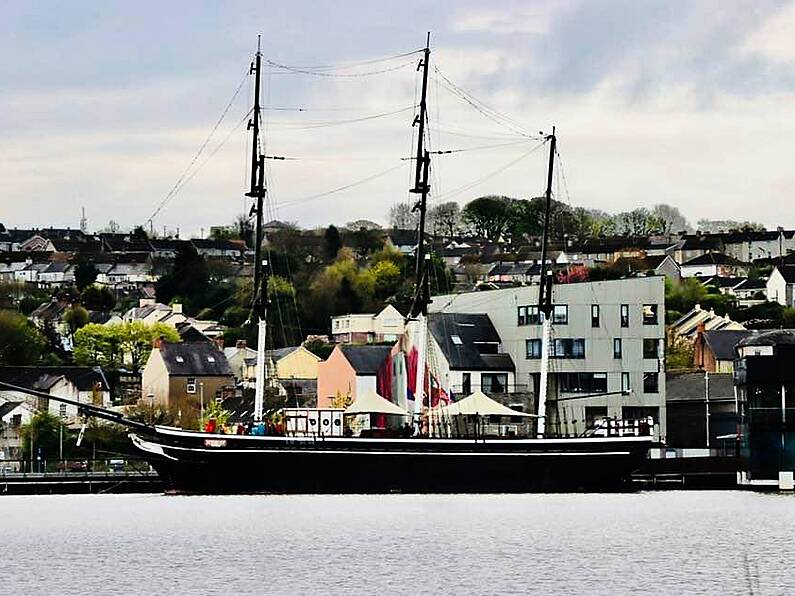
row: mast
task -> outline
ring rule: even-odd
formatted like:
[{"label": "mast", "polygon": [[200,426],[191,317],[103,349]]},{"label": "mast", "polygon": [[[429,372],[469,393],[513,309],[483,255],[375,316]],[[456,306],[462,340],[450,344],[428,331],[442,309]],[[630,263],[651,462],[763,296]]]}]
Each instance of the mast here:
[{"label": "mast", "polygon": [[547,256],[554,161],[556,149],[556,142],[555,127],[553,126],[552,134],[546,137],[550,142],[547,184],[545,198],[544,227],[543,227],[538,306],[539,316],[543,316],[540,379],[538,401],[538,427],[537,432],[539,436],[544,436],[546,429],[546,405],[548,389],[549,347],[551,337],[552,291],[552,270],[548,271],[546,266]]},{"label": "mast", "polygon": [[257,317],[258,338],[257,343],[257,371],[255,385],[255,400],[253,417],[255,422],[260,422],[262,418],[264,400],[265,370],[264,354],[265,354],[267,302],[267,281],[266,262],[262,255],[263,231],[263,207],[265,192],[264,156],[260,152],[260,131],[259,127],[261,108],[260,104],[261,58],[261,37],[258,36],[257,51],[249,72],[255,76],[253,115],[247,126],[252,132],[250,190],[245,195],[254,198],[256,202],[252,209],[256,214],[254,281],[252,301],[252,311]]},{"label": "mast", "polygon": [[[415,183],[410,192],[421,195],[413,210],[419,210],[420,216],[416,254],[416,295],[410,316],[419,325],[415,335],[418,354],[417,363],[414,411],[416,430],[419,433],[425,382],[427,333],[427,309],[429,301],[429,281],[427,271],[427,261],[424,244],[427,203],[427,199],[430,188],[429,177],[430,155],[424,145],[425,124],[427,116],[427,84],[429,68],[430,50],[429,46],[430,32],[428,32],[422,60],[418,66],[423,68],[421,95],[419,113],[412,125],[418,125],[418,137],[416,157]],[[429,435],[430,433],[430,401],[429,397]]]}]

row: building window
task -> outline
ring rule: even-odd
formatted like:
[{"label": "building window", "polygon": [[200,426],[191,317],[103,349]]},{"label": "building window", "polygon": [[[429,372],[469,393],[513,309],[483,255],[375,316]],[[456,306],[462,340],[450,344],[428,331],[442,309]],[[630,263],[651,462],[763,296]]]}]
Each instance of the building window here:
[{"label": "building window", "polygon": [[462,392],[465,396],[471,394],[471,373],[466,372],[462,374]]},{"label": "building window", "polygon": [[591,307],[591,326],[594,328],[598,328],[600,325],[600,310],[599,305],[593,304]]},{"label": "building window", "polygon": [[607,390],[607,373],[562,373],[558,375],[561,392],[568,393],[605,393]]},{"label": "building window", "polygon": [[625,328],[629,327],[629,305],[623,303],[620,307],[620,326]]},{"label": "building window", "polygon": [[508,373],[481,373],[481,390],[485,393],[505,393],[507,390]]},{"label": "building window", "polygon": [[520,326],[531,325],[535,325],[541,322],[539,315],[538,306],[520,306],[518,309],[518,315],[517,324]]},{"label": "building window", "polygon": [[655,394],[659,392],[659,374],[655,372],[650,372],[648,373],[644,373],[643,388],[643,393]]},{"label": "building window", "polygon": [[598,422],[607,417],[607,406],[585,406],[585,419],[587,428],[593,428]]},{"label": "building window", "polygon": [[656,425],[659,423],[659,408],[650,406],[622,406],[622,418],[625,420],[642,420],[651,417]]},{"label": "building window", "polygon": [[188,377],[186,383],[186,392],[189,394],[195,394],[196,392],[196,379],[193,377]]},{"label": "building window", "polygon": [[552,312],[552,323],[560,325],[561,324],[568,324],[568,305],[554,305]]},{"label": "building window", "polygon": [[659,340],[657,339],[643,338],[643,359],[657,359],[659,356]]},{"label": "building window", "polygon": [[585,359],[585,338],[579,338],[575,339],[567,338],[555,339],[552,347],[553,347],[551,356],[556,358]]},{"label": "building window", "polygon": [[66,418],[67,416],[67,405],[63,403],[59,405],[59,414],[61,418]]},{"label": "building window", "polygon": [[622,393],[628,394],[631,390],[630,377],[630,373],[626,372],[622,372],[621,377],[621,389]]},{"label": "building window", "polygon": [[643,325],[656,325],[658,321],[658,304],[644,304],[642,308],[643,318]]},{"label": "building window", "polygon": [[613,343],[613,355],[614,359],[622,359],[622,338],[614,338]]},{"label": "building window", "polygon": [[526,359],[537,359],[541,358],[542,346],[542,339],[526,339]]}]

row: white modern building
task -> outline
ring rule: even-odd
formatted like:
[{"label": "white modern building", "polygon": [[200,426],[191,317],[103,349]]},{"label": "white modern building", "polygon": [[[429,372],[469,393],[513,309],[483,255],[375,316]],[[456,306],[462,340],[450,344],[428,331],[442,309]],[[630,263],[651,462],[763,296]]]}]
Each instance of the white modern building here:
[{"label": "white modern building", "polygon": [[404,333],[405,327],[404,317],[394,306],[388,305],[376,314],[354,314],[332,317],[331,322],[332,336],[335,342],[356,343],[391,342],[396,340]]},{"label": "white modern building", "polygon": [[[619,280],[556,285],[553,290],[552,336],[550,346],[549,387],[547,397],[547,428],[565,435],[580,434],[596,420],[604,417],[630,419],[654,417],[660,437],[665,437],[664,296],[664,276],[646,276]],[[538,395],[540,380],[542,326],[538,311],[538,285],[435,297],[430,307],[431,312],[487,314],[500,339],[499,352],[509,355],[515,365],[514,383],[528,386],[528,392]]]}]

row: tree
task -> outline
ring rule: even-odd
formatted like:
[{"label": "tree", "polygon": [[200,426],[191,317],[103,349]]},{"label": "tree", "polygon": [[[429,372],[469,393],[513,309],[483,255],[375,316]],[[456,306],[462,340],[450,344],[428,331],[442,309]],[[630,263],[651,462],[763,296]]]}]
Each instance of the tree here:
[{"label": "tree", "polygon": [[497,241],[507,230],[514,214],[511,208],[512,201],[509,197],[501,196],[485,196],[473,200],[464,207],[462,214],[462,219],[473,227],[476,233],[492,241]]},{"label": "tree", "polygon": [[79,305],[73,305],[64,315],[64,320],[72,336],[78,330],[89,323],[89,313],[85,308]]},{"label": "tree", "polygon": [[668,234],[680,232],[690,232],[692,229],[688,221],[676,207],[666,204],[661,203],[654,206],[651,211],[651,215],[657,218],[662,227],[661,232],[664,234]]},{"label": "tree", "polygon": [[363,219],[359,219],[347,223],[345,226],[347,230],[367,230],[369,231],[374,230],[378,230],[382,229],[382,226],[375,222],[369,220]]},{"label": "tree", "polygon": [[[60,437],[69,433],[61,419],[45,410],[34,415],[29,422],[20,428],[20,440],[24,459],[32,463],[34,457],[41,456],[42,461],[48,459],[55,460],[59,453]],[[31,445],[34,450],[31,452]]]},{"label": "tree", "polygon": [[107,288],[94,285],[90,285],[84,289],[81,295],[81,302],[86,309],[106,312],[112,310],[116,303],[116,299],[112,291]]},{"label": "tree", "polygon": [[342,242],[339,230],[333,225],[329,225],[324,234],[324,251],[327,258],[332,259],[336,257],[338,252],[342,246]]},{"label": "tree", "polygon": [[160,302],[169,303],[176,298],[180,298],[188,311],[194,312],[203,306],[204,300],[210,287],[210,277],[206,261],[191,245],[184,245],[179,248],[171,272],[161,277],[155,284],[156,296]]},{"label": "tree", "polygon": [[97,280],[98,272],[93,262],[84,260],[80,260],[77,264],[74,271],[75,283],[78,290],[82,292],[85,289],[93,284]]},{"label": "tree", "polygon": [[389,208],[388,219],[390,227],[398,229],[416,229],[419,222],[419,211],[415,211],[411,202],[406,201],[395,203]]},{"label": "tree", "polygon": [[697,221],[697,227],[699,231],[707,233],[749,232],[760,231],[765,231],[765,226],[761,223],[749,221],[727,220],[716,220],[702,219]]},{"label": "tree", "polygon": [[633,210],[620,213],[615,216],[617,233],[624,236],[641,237],[648,236],[652,234],[662,233],[665,224],[662,220],[645,208],[638,208]]},{"label": "tree", "polygon": [[427,214],[430,226],[435,236],[445,234],[451,239],[460,226],[461,212],[458,202],[453,201],[438,204],[430,208]]},{"label": "tree", "polygon": [[10,366],[31,365],[36,364],[40,359],[46,347],[46,340],[36,328],[22,315],[13,311],[3,310],[0,314],[0,365]]},{"label": "tree", "polygon": [[74,359],[77,364],[87,366],[101,366],[111,369],[117,369],[127,364],[132,371],[137,373],[144,365],[151,351],[153,341],[159,337],[170,343],[176,343],[180,341],[179,333],[172,327],[163,323],[147,325],[140,321],[135,321],[116,325],[107,325],[89,324],[76,331],[74,339]]},{"label": "tree", "polygon": [[401,269],[394,262],[387,260],[381,260],[371,268],[371,272],[374,277],[374,285],[375,297],[383,300],[395,294],[402,281]]}]

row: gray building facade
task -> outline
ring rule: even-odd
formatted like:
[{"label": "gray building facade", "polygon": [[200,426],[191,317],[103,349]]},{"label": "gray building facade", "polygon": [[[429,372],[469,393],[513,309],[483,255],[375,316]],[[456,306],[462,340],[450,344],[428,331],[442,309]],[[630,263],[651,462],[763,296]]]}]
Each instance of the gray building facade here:
[{"label": "gray building facade", "polygon": [[[663,440],[666,435],[664,344],[665,331],[664,276],[650,276],[607,281],[554,285],[547,404],[547,429],[559,435],[579,435],[596,420],[601,418],[636,419],[653,416],[657,435]],[[538,285],[513,288],[434,297],[429,308],[430,312],[479,313],[488,314],[501,339],[501,350],[511,356],[516,367],[515,384],[526,384],[530,392],[537,396],[540,380],[542,324],[537,312]]]}]

